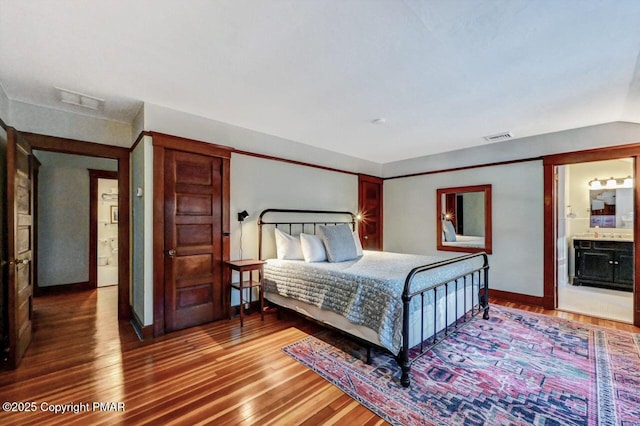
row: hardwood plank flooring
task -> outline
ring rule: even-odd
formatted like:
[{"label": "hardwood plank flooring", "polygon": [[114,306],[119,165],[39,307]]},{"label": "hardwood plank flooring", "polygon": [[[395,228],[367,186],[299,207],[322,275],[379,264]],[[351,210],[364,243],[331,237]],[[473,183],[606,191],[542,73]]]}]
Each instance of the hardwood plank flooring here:
[{"label": "hardwood plank flooring", "polygon": [[[279,321],[275,315],[266,315],[263,323],[258,315],[247,316],[244,328],[240,328],[238,319],[226,320],[169,334],[157,339],[140,342],[129,323],[118,323],[116,309],[117,287],[107,287],[90,291],[36,298],[34,305],[34,338],[18,370],[0,372],[0,402],[35,402],[35,411],[22,413],[0,411],[0,424],[214,424],[219,425],[346,424],[371,425],[386,424],[383,420],[313,372],[284,354],[280,349],[319,330],[319,326],[289,314]],[[544,314],[640,333],[640,327],[535,307],[493,300],[493,302]],[[51,405],[90,404],[88,409],[76,414],[68,412],[63,414],[47,411],[44,402]],[[93,402],[124,402],[124,411],[100,411],[91,407]]]}]

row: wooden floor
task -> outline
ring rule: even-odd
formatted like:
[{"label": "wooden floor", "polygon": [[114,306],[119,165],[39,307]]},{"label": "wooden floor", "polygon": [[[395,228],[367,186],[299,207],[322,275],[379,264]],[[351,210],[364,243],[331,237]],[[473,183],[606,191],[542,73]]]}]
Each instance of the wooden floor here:
[{"label": "wooden floor", "polygon": [[[256,314],[246,318],[244,328],[240,329],[238,320],[224,321],[171,334],[152,341],[140,342],[129,324],[116,321],[117,287],[106,287],[94,291],[36,298],[34,306],[34,339],[20,367],[14,371],[0,372],[0,402],[34,402],[35,412],[16,413],[0,411],[0,424],[185,424],[310,424],[337,424],[364,425],[385,424],[381,419],[311,371],[281,352],[281,348],[318,330],[318,326],[294,317],[278,320],[276,315],[266,315],[264,324]],[[640,328],[584,316],[507,303],[502,304],[598,325],[639,332]],[[43,410],[71,404],[76,409],[89,402],[89,410],[77,414],[69,413],[57,414]],[[93,408],[93,402],[116,402],[109,408],[118,409],[117,403],[124,403],[124,410],[102,412]]]}]

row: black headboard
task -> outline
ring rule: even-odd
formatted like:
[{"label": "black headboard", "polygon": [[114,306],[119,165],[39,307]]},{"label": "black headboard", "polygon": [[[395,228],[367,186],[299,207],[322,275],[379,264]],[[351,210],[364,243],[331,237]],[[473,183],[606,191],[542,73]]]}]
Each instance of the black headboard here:
[{"label": "black headboard", "polygon": [[306,232],[304,233],[316,234],[316,227],[319,225],[351,224],[352,230],[356,231],[356,217],[353,213],[346,211],[312,210],[286,209],[266,209],[261,212],[257,221],[258,227],[258,258],[262,260],[263,254],[263,234],[265,225],[272,225],[276,228],[283,227],[286,232],[292,234]]}]

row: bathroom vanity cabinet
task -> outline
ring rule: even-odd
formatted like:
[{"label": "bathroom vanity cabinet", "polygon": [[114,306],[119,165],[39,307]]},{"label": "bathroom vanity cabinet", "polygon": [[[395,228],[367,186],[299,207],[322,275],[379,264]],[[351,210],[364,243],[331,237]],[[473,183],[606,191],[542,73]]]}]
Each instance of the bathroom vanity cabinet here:
[{"label": "bathroom vanity cabinet", "polygon": [[629,291],[633,291],[634,266],[633,247],[633,242],[626,241],[585,239],[574,239],[575,259],[575,275],[573,285],[583,285]]}]

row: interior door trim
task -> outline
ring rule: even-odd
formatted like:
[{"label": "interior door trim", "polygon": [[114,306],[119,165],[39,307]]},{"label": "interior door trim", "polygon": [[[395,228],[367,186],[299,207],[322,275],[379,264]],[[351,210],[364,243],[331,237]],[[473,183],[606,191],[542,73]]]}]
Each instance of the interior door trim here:
[{"label": "interior door trim", "polygon": [[121,212],[130,212],[130,153],[128,148],[119,147],[90,142],[26,132],[19,133],[28,140],[34,150],[38,150],[114,159],[118,161],[118,202],[120,214],[119,218],[118,235],[118,320],[131,320],[130,291],[130,215]]},{"label": "interior door trim", "polygon": [[[557,255],[556,230],[556,220],[558,212],[557,193],[556,166],[586,162],[610,160],[633,157],[636,182],[634,187],[634,212],[640,212],[640,186],[637,181],[640,176],[640,143],[623,145],[551,155],[543,157],[544,193],[544,295],[544,309],[557,309]],[[640,219],[636,213],[634,219],[634,305],[633,310],[635,326],[640,326]]]},{"label": "interior door trim", "polygon": [[[164,260],[165,232],[164,205],[165,150],[168,149],[222,158],[222,216],[223,262],[229,260],[230,250],[230,160],[232,148],[228,147],[150,131],[153,147],[153,284],[153,333],[155,337],[165,335],[165,283]],[[229,283],[230,278],[228,268],[223,268],[223,283]]]}]

